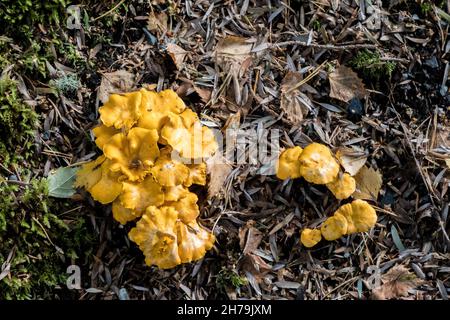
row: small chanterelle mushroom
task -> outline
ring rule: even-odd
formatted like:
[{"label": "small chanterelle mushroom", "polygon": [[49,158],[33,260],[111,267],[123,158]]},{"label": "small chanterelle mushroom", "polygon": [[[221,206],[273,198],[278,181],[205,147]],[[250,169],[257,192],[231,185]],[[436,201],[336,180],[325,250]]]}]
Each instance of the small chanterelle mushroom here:
[{"label": "small chanterelle mushroom", "polygon": [[112,94],[107,102],[99,109],[101,124],[93,129],[96,145],[105,153],[94,160],[83,165],[77,174],[75,187],[84,187],[94,199],[104,204],[113,203],[112,207],[113,217],[121,224],[137,220],[136,227],[131,230],[129,236],[143,251],[147,265],[155,265],[161,268],[171,268],[181,263],[186,263],[202,258],[207,250],[211,249],[215,240],[214,235],[199,225],[196,220],[200,214],[197,195],[188,189],[193,184],[206,185],[206,170],[205,159],[213,155],[219,147],[213,133],[209,128],[202,125],[196,113],[185,106],[183,100],[172,90],[157,92],[142,89],[135,92],[120,94]]},{"label": "small chanterelle mushroom", "polygon": [[300,174],[308,182],[316,184],[326,184],[335,180],[339,172],[339,164],[335,159],[330,149],[324,145],[317,143],[313,143],[304,148],[299,158],[300,166]]},{"label": "small chanterelle mushroom", "polygon": [[354,178],[347,173],[342,173],[344,174],[339,174],[336,178],[336,179],[331,182],[326,184],[329,190],[333,193],[336,198],[340,200],[349,198],[355,191],[356,189],[356,182]]},{"label": "small chanterelle mushroom", "polygon": [[[337,210],[335,211],[334,215],[326,219],[320,228],[321,236],[328,241],[332,241],[338,239],[343,236],[359,232],[367,232],[374,226],[377,220],[377,216],[374,208],[370,204],[363,200],[357,199],[350,203],[343,205]],[[306,229],[302,230],[301,239],[302,244],[306,247],[312,247],[320,241],[320,237],[312,233],[314,231],[316,234],[318,230]],[[316,242],[311,240],[313,239],[317,240]]]},{"label": "small chanterelle mushroom", "polygon": [[321,231],[317,229],[314,229],[304,228],[301,234],[301,241],[304,246],[308,248],[315,246],[316,244],[320,242],[322,238]]}]

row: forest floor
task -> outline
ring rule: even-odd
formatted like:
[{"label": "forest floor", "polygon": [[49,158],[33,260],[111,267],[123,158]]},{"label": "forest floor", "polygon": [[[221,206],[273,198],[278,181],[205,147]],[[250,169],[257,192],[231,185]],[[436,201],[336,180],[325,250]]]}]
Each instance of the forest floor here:
[{"label": "forest floor", "polygon": [[[7,26],[0,37],[0,130],[0,299],[418,299],[447,299],[450,292],[450,245],[449,198],[450,172],[449,25],[450,1],[374,0],[259,1],[255,0],[120,1],[84,2],[71,9],[80,12],[79,22],[67,7],[67,0],[31,8],[1,0],[0,23]],[[110,206],[102,206],[81,192],[67,200],[50,196],[45,178],[55,169],[81,163],[99,156],[90,130],[98,124],[98,110],[109,91],[123,92],[150,86],[158,90],[172,88],[211,127],[278,131],[281,147],[305,146],[314,140],[346,155],[352,171],[364,167],[367,172],[362,178],[379,217],[375,227],[367,233],[351,235],[307,249],[299,243],[301,229],[317,226],[341,205],[324,186],[311,185],[300,179],[283,181],[262,173],[265,162],[233,163],[212,196],[199,187],[201,223],[216,235],[216,244],[202,260],[167,270],[146,266],[142,252],[126,236],[133,225],[122,226],[113,220]],[[81,289],[66,288],[66,268],[72,264],[81,267]]]}]

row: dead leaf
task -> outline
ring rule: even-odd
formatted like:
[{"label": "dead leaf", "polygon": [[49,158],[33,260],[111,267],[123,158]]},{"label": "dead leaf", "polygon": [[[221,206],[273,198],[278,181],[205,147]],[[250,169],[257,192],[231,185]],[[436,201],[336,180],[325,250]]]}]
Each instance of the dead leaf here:
[{"label": "dead leaf", "polygon": [[362,199],[377,200],[379,192],[381,188],[382,184],[382,174],[378,171],[372,168],[366,167],[368,166],[363,166],[360,170],[354,177],[356,181],[356,191],[351,195],[356,199]]},{"label": "dead leaf", "polygon": [[448,168],[450,169],[450,158],[446,159],[445,158],[445,162]]},{"label": "dead leaf", "polygon": [[150,12],[147,23],[147,29],[152,32],[159,31],[162,33],[167,33],[168,18],[167,14],[164,12]]},{"label": "dead leaf", "polygon": [[292,89],[303,79],[301,73],[297,72],[288,72],[282,81],[281,88],[281,92],[280,105],[281,109],[285,112],[286,119],[291,122],[295,125],[299,125],[303,118],[308,114],[309,110],[313,107],[311,101],[307,95],[301,92],[299,88]]},{"label": "dead leaf", "polygon": [[210,177],[210,180],[208,186],[208,197],[211,198],[216,196],[223,192],[224,187],[226,180],[232,169],[231,165],[228,162],[219,150],[213,157],[209,158],[206,162],[207,168],[207,172]]},{"label": "dead leaf", "polygon": [[177,45],[170,42],[167,46],[167,51],[174,62],[177,69],[180,70],[184,67],[184,60],[188,52],[184,50],[184,49]]},{"label": "dead leaf", "polygon": [[259,246],[263,237],[263,233],[254,227],[255,221],[250,219],[246,224],[246,225],[240,228],[239,232],[240,246],[243,250],[243,254],[253,253]]},{"label": "dead leaf", "polygon": [[414,289],[422,283],[422,280],[419,279],[405,267],[401,265],[397,265],[392,268],[385,274],[380,278],[383,283],[380,287],[376,288],[372,291],[372,298],[378,300],[382,300],[395,299],[407,296],[410,289]]},{"label": "dead leaf", "polygon": [[344,169],[348,173],[352,176],[355,176],[364,165],[367,160],[367,155],[364,151],[353,148],[340,147],[336,152],[336,157]]},{"label": "dead leaf", "polygon": [[194,89],[197,94],[198,94],[200,98],[205,104],[209,102],[211,98],[212,92],[212,90],[204,88],[197,86],[194,85]]},{"label": "dead leaf", "polygon": [[115,93],[122,93],[131,91],[134,86],[135,82],[135,76],[131,73],[127,71],[123,70],[119,70],[109,73],[103,73],[101,82],[100,86],[98,90],[98,97],[101,102],[104,103],[109,99],[110,94]]},{"label": "dead leaf", "polygon": [[[223,71],[227,72],[231,72],[237,75],[242,75],[249,66],[251,61],[247,59],[251,58],[251,52],[253,44],[248,42],[247,43],[248,39],[242,37],[234,36],[227,36],[219,41],[216,48],[215,52],[216,56],[216,63],[221,67]],[[247,63],[243,63],[246,61],[247,60]]]},{"label": "dead leaf", "polygon": [[330,88],[330,97],[346,102],[350,101],[354,97],[362,98],[367,95],[367,92],[364,85],[362,81],[352,69],[344,66],[340,66],[333,72],[329,74]]}]

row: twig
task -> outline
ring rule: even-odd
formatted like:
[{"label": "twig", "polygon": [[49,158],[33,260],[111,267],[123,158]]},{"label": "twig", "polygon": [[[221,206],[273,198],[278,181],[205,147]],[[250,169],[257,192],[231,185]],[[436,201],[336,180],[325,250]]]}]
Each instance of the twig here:
[{"label": "twig", "polygon": [[307,42],[298,40],[291,40],[293,41],[288,41],[270,44],[269,43],[269,48],[277,48],[292,45],[296,45],[314,48],[329,50],[337,50],[335,51],[344,50],[361,49],[365,48],[370,49],[376,49],[377,47],[376,45],[372,44],[360,44],[338,45],[333,45],[329,44],[325,45],[317,44],[312,44],[314,43],[308,44]]},{"label": "twig", "polygon": [[116,9],[123,3],[124,3],[125,0],[121,0],[118,4],[103,14],[98,17],[93,19],[92,22],[96,21],[108,15]]}]

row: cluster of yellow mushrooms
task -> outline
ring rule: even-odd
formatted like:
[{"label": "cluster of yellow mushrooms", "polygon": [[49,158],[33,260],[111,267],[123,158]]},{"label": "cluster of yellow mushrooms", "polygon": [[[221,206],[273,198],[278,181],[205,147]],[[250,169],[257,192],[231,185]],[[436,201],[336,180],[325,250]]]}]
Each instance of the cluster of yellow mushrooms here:
[{"label": "cluster of yellow mushrooms", "polygon": [[[277,177],[284,180],[289,178],[293,179],[302,177],[310,183],[326,185],[336,198],[340,200],[349,198],[355,192],[356,186],[355,179],[347,173],[342,172],[339,164],[334,157],[330,149],[322,144],[312,143],[303,149],[297,146],[284,150],[280,155],[277,165]],[[366,201],[357,199],[352,202],[342,206],[330,217],[321,225],[320,229],[304,229],[301,234],[301,242],[306,247],[312,247],[321,241],[322,237],[330,241],[335,240],[345,235],[360,232],[366,232],[375,225],[377,218],[374,208]]]},{"label": "cluster of yellow mushrooms", "polygon": [[187,107],[173,90],[165,90],[159,93],[142,89],[138,91],[122,94],[112,94],[107,102],[99,109],[101,124],[93,129],[96,144],[104,153],[95,160],[84,164],[77,174],[75,187],[83,187],[91,194],[93,198],[103,204],[112,203],[113,217],[122,224],[139,219],[129,234],[130,239],[136,243],[144,253],[146,263],[164,269],[203,258],[207,250],[211,249],[215,240],[214,235],[201,227],[197,222],[199,211],[197,195],[188,189],[193,184],[206,185],[206,166],[204,159],[210,157],[218,148],[213,132],[208,128],[201,125],[197,114]]}]

